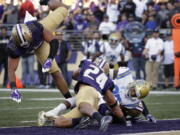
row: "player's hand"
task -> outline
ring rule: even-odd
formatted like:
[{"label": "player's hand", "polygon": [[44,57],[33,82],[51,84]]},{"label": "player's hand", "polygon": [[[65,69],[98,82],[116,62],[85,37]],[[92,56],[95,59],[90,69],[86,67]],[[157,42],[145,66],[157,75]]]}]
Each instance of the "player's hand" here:
[{"label": "player's hand", "polygon": [[11,95],[11,99],[16,102],[19,103],[21,102],[22,98],[22,97],[19,91],[17,91],[19,90],[15,88],[13,89],[12,90]]},{"label": "player's hand", "polygon": [[146,118],[149,122],[156,123],[157,122],[155,118],[155,117],[150,114],[149,113],[146,117]]},{"label": "player's hand", "polygon": [[45,62],[42,67],[42,72],[44,73],[49,71],[52,65],[52,61],[54,60],[48,58]]}]

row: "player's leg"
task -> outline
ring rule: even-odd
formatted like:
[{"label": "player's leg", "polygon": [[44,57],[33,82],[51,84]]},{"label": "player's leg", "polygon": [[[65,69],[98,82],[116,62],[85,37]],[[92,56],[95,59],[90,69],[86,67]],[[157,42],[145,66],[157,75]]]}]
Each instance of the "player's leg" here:
[{"label": "player's leg", "polygon": [[[50,69],[49,73],[51,73],[57,87],[57,88],[61,91],[65,98],[70,98],[71,96],[70,92],[69,91],[68,86],[61,73],[61,71],[58,66],[55,60],[55,58],[52,63],[52,65]],[[46,42],[44,42],[42,46],[36,50],[35,49],[35,54],[37,57],[38,61],[42,64],[44,63],[47,58],[49,54],[48,51],[49,53],[50,48],[49,44]]]},{"label": "player's leg", "polygon": [[98,92],[94,88],[89,86],[84,85],[82,86],[81,86],[77,95],[76,96],[76,100],[77,100],[76,104],[79,109],[79,111],[83,114],[84,114],[90,117],[95,120],[97,120],[100,124],[100,130],[105,131],[107,130],[108,126],[111,122],[112,121],[112,117],[110,116],[103,116],[96,110],[98,110],[99,96]]},{"label": "player's leg", "polygon": [[61,117],[56,118],[54,122],[54,126],[59,127],[73,127],[80,123],[82,117],[84,116],[79,110],[77,107],[73,108],[72,110],[65,114],[60,116]]},{"label": "player's leg", "polygon": [[49,118],[53,117],[58,116],[59,113],[61,113],[70,108],[75,107],[76,100],[75,97],[70,98],[66,99],[63,103],[61,103],[57,106],[51,110],[50,110],[47,112],[46,112],[45,116]]},{"label": "player's leg", "polygon": [[66,17],[67,17],[69,8],[76,0],[62,0],[62,3],[61,0],[45,0],[45,4],[49,4],[47,5],[52,9],[54,10],[47,15],[49,16],[47,16],[40,21],[40,22],[44,27],[45,28],[50,31],[53,32],[55,31],[57,27],[61,24]]}]

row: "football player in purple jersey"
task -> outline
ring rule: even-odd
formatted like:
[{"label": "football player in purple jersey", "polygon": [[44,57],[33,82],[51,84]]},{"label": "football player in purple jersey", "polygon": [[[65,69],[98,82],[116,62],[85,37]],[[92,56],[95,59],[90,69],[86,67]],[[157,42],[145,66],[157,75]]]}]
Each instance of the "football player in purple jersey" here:
[{"label": "football player in purple jersey", "polygon": [[[108,127],[108,126],[112,121],[112,117],[110,116],[102,116],[98,111],[99,104],[99,100],[102,99],[100,95],[104,95],[103,96],[109,107],[110,107],[113,114],[118,120],[121,123],[126,124],[126,120],[122,112],[122,111],[118,105],[116,100],[112,92],[114,85],[113,81],[106,75],[107,74],[109,69],[109,65],[102,59],[98,59],[94,62],[93,62],[86,60],[81,61],[81,63],[78,70],[73,73],[73,79],[78,81],[75,87],[76,97],[76,107],[74,108],[70,111],[69,112],[55,118],[54,122],[54,126],[59,127],[66,127],[81,126],[83,125],[78,125],[80,122],[82,117],[87,116],[88,116],[92,119],[96,120],[99,123],[101,132],[102,131],[106,131]],[[38,122],[39,126],[43,126],[45,123],[46,112],[40,112]]]},{"label": "football player in purple jersey", "polygon": [[22,24],[16,24],[13,28],[10,41],[8,45],[7,46],[7,51],[9,55],[8,60],[8,76],[10,84],[11,90],[11,99],[17,102],[21,102],[21,95],[16,86],[15,76],[15,72],[18,66],[19,61],[21,56],[31,53],[34,53],[37,57],[38,61],[42,64],[42,71],[51,73],[57,87],[62,93],[63,94],[65,98],[67,98],[71,97],[67,84],[63,77],[59,68],[56,63],[54,58],[56,55],[59,45],[59,43],[55,36],[51,33],[55,32],[56,28],[61,24],[66,17],[67,17],[69,8],[75,1],[76,0],[62,0],[62,2],[59,0],[41,0],[42,5],[43,4],[47,4],[53,11],[48,14],[45,18],[39,21],[35,20],[31,21],[28,21]]}]

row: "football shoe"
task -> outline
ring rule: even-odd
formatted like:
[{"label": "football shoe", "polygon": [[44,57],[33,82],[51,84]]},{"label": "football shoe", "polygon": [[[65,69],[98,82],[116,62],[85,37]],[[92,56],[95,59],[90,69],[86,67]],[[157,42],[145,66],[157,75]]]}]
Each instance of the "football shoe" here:
[{"label": "football shoe", "polygon": [[93,120],[91,119],[89,118],[91,117],[86,116],[84,117],[82,117],[79,123],[79,124],[74,127],[76,129],[82,129],[86,128],[91,125]]},{"label": "football shoe", "polygon": [[45,113],[46,112],[42,111],[41,112],[40,111],[38,115],[38,119],[37,123],[38,121],[38,126],[44,126],[46,124],[47,118],[45,117]]},{"label": "football shoe", "polygon": [[101,118],[100,127],[100,131],[101,131],[105,132],[107,129],[109,125],[112,121],[112,116],[103,116],[102,120]]}]

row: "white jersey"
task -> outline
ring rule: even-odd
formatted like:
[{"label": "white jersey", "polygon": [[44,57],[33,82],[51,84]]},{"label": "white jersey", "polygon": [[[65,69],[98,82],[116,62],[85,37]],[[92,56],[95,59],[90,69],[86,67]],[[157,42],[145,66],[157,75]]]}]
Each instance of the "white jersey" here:
[{"label": "white jersey", "polygon": [[143,110],[141,103],[141,100],[136,98],[137,99],[132,99],[127,96],[127,90],[128,84],[134,81],[132,74],[129,68],[125,67],[120,67],[116,79],[114,79],[115,87],[113,91],[113,93],[115,97],[119,104],[120,104],[125,107],[129,109],[137,109],[141,111]]},{"label": "white jersey", "polygon": [[123,45],[120,43],[114,48],[112,48],[110,44],[107,42],[106,42],[100,46],[100,50],[103,54],[103,56],[106,60],[107,62],[116,64],[118,61],[121,61],[120,54],[124,54],[125,53],[125,49]]}]

